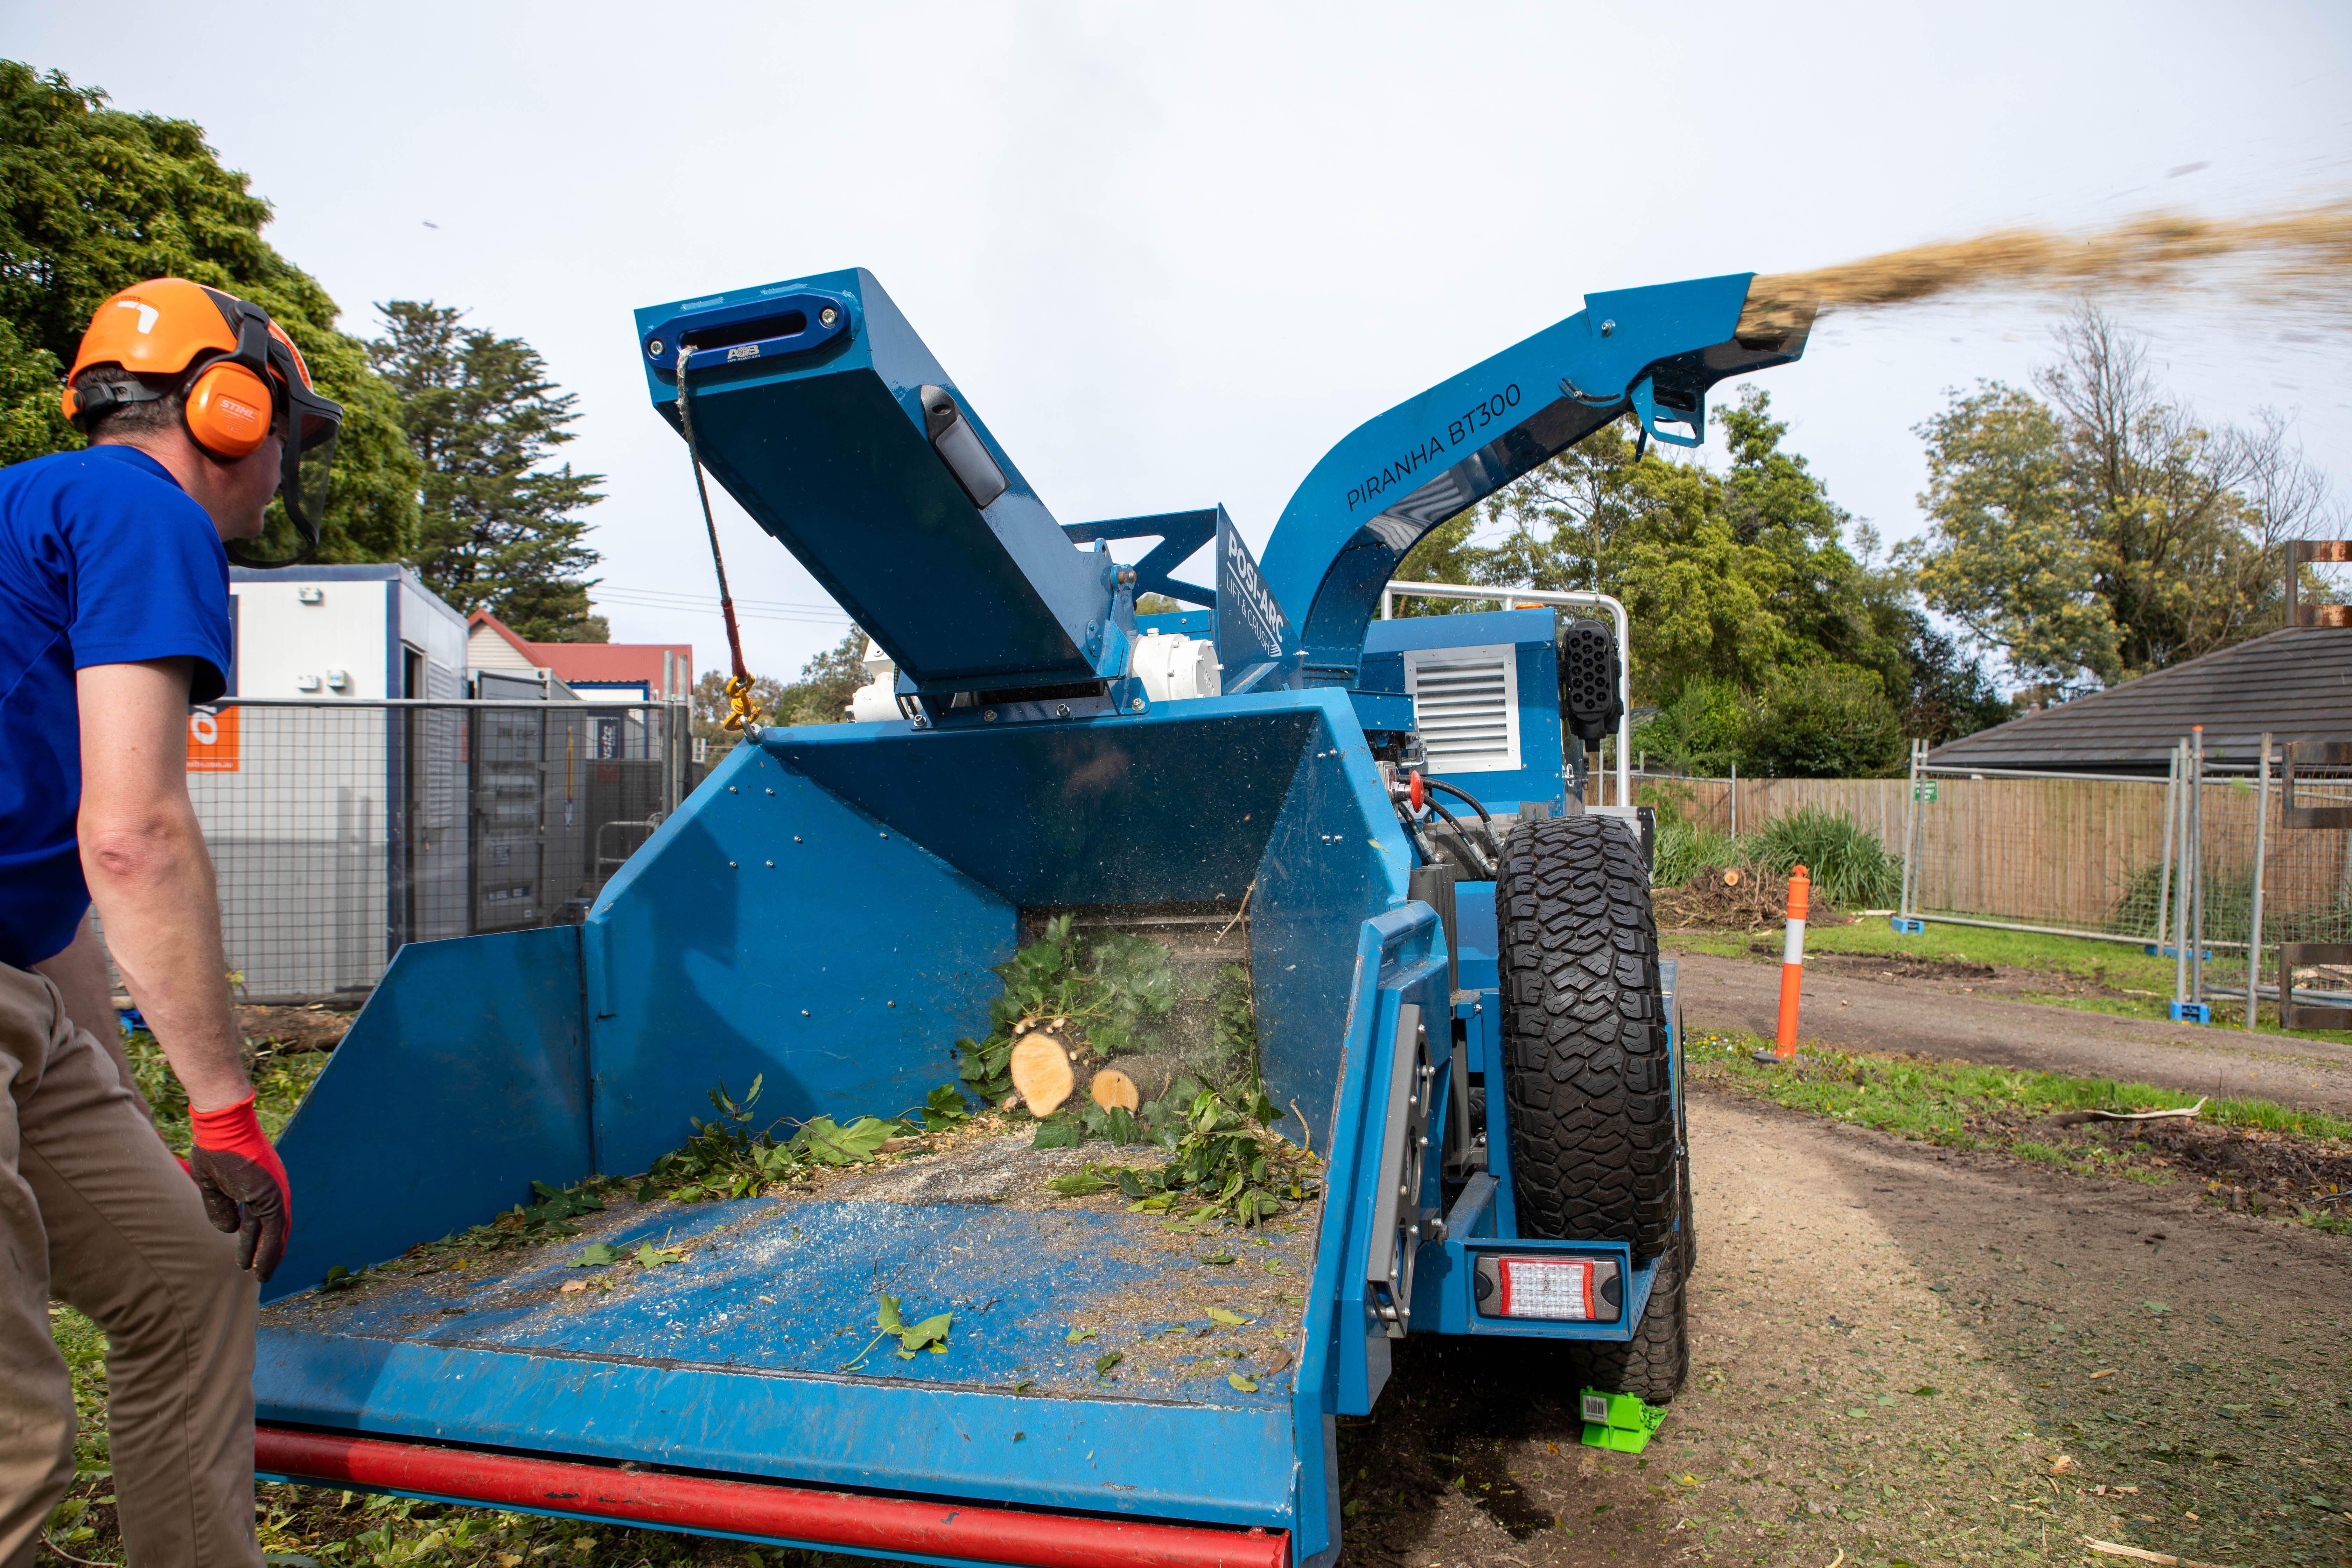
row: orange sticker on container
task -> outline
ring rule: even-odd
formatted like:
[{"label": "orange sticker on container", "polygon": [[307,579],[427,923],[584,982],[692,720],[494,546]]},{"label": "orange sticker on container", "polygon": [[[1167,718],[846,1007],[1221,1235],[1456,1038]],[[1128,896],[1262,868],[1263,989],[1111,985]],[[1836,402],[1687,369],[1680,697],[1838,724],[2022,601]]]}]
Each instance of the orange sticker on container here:
[{"label": "orange sticker on container", "polygon": [[191,773],[235,773],[239,771],[239,710],[234,707],[210,711],[199,709],[189,713],[187,771]]}]

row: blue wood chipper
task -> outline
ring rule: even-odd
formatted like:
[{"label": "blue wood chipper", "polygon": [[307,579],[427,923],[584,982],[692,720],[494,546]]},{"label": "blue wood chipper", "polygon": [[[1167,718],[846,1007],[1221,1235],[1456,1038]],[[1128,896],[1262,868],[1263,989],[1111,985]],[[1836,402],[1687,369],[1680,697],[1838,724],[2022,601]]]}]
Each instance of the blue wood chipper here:
[{"label": "blue wood chipper", "polygon": [[[280,1142],[298,1195],[291,1249],[266,1297],[257,1380],[258,1468],[267,1476],[950,1564],[1326,1564],[1341,1546],[1335,1419],[1371,1411],[1408,1331],[1563,1340],[1544,1375],[1660,1400],[1680,1386],[1692,1242],[1671,967],[1660,963],[1636,814],[1584,805],[1580,757],[1622,714],[1622,651],[1609,626],[1542,609],[1375,620],[1400,561],[1424,533],[1625,413],[1657,440],[1696,444],[1712,384],[1801,353],[1805,323],[1744,319],[1746,274],[1587,296],[1586,309],[1359,427],[1313,468],[1256,562],[1222,508],[1060,525],[872,276],[850,269],[639,310],[637,342],[654,401],[715,479],[808,568],[877,644],[887,719],[753,731],[602,891],[582,925],[405,946]],[[761,1110],[803,1122],[920,1107],[989,1026],[996,968],[1041,929],[1139,933],[1180,962],[1244,975],[1251,1095],[1322,1163],[1281,1211],[1248,1231],[1186,1226],[1119,1192],[1074,1197],[1045,1184],[1086,1160],[1149,1160],[1152,1148],[1042,1149],[1014,1111],[790,1190],[710,1203],[619,1196],[539,1247],[423,1247],[599,1173],[642,1173],[685,1141],[711,1086],[765,1084]],[[861,1358],[884,1297],[954,1322],[934,1352]],[[1213,542],[1213,590],[1169,574]],[[581,1289],[589,1246],[630,1266]],[[1160,540],[1130,567],[1108,541]],[[1138,616],[1147,592],[1196,607]]]}]

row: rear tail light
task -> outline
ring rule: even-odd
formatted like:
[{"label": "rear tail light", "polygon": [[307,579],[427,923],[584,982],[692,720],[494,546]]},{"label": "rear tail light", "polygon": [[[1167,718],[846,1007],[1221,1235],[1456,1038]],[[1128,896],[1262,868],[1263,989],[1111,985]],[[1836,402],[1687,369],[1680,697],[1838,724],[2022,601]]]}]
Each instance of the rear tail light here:
[{"label": "rear tail light", "polygon": [[1615,1321],[1622,1316],[1623,1293],[1620,1265],[1612,1258],[1480,1255],[1476,1262],[1474,1282],[1479,1312],[1488,1316],[1579,1321]]}]

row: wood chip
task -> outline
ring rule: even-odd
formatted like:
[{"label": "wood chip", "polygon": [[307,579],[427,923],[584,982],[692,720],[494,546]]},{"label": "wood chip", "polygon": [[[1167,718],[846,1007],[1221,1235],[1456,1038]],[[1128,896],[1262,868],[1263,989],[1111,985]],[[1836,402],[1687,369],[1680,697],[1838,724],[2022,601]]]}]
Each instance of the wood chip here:
[{"label": "wood chip", "polygon": [[2123,1113],[2095,1110],[2064,1113],[2053,1119],[2054,1125],[2072,1126],[2092,1121],[2143,1121],[2168,1119],[2194,1119],[2206,1102],[2206,1098],[2201,1097],[2192,1107]]},{"label": "wood chip", "polygon": [[2086,1548],[2092,1552],[2175,1568],[2223,1568],[2223,1565],[2214,1564],[2091,1538],[2084,1538]]}]

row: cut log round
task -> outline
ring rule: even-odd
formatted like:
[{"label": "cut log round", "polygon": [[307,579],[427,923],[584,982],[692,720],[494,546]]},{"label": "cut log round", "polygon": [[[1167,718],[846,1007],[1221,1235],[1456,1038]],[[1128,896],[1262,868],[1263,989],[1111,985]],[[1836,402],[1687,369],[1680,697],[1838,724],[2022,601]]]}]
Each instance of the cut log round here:
[{"label": "cut log round", "polygon": [[[1181,1058],[1172,1053],[1140,1053],[1111,1058],[1095,1077],[1098,1082],[1104,1072],[1117,1073],[1131,1087],[1135,1099],[1128,1108],[1134,1110],[1140,1104],[1158,1100],[1166,1093],[1181,1067]],[[1109,1105],[1097,1093],[1097,1102]]]},{"label": "cut log round", "polygon": [[1077,1086],[1070,1050],[1061,1039],[1042,1030],[1024,1035],[1012,1048],[1009,1059],[1010,1079],[1032,1114],[1043,1118],[1061,1106]]},{"label": "cut log round", "polygon": [[1097,1104],[1106,1110],[1119,1108],[1133,1112],[1139,1110],[1141,1102],[1135,1081],[1117,1068],[1107,1068],[1094,1073],[1089,1088],[1090,1096]]}]

